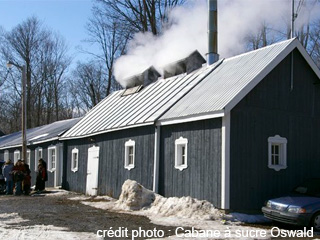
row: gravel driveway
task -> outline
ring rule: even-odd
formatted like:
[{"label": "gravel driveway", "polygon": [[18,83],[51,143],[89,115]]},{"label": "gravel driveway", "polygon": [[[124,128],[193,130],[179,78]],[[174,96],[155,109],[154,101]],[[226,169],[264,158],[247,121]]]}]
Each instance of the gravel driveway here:
[{"label": "gravel driveway", "polygon": [[[29,196],[0,196],[0,218],[0,222],[6,220],[8,223],[0,229],[0,237],[8,239],[18,236],[11,231],[20,232],[17,239],[32,239],[36,234],[38,239],[46,238],[50,235],[45,233],[46,229],[52,228],[52,225],[56,229],[64,229],[60,235],[69,232],[77,233],[75,239],[97,239],[96,235],[97,230],[110,229],[110,227],[117,229],[120,227],[128,229],[128,235],[131,240],[131,230],[135,230],[141,227],[145,230],[152,230],[155,228],[164,230],[166,236],[170,235],[170,232],[174,232],[175,228],[155,225],[149,222],[151,221],[144,217],[118,213],[110,212],[81,204],[80,201],[70,200],[68,199],[80,196],[69,192],[62,194],[56,190],[52,189],[45,194]],[[22,218],[24,221],[8,221],[12,216]],[[22,230],[31,229],[32,233],[24,234]],[[40,231],[38,226],[43,226]],[[116,238],[119,239],[128,239],[126,238]],[[145,239],[143,238],[134,238],[137,239]],[[9,215],[14,213],[17,215]]]}]

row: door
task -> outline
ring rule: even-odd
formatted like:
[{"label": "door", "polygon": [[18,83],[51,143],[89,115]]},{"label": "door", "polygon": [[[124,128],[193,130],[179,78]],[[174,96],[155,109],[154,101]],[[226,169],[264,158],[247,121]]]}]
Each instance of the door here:
[{"label": "door", "polygon": [[57,145],[56,146],[56,166],[54,176],[54,187],[61,187],[62,183],[62,179],[63,163],[63,144],[61,143]]},{"label": "door", "polygon": [[86,190],[86,194],[88,195],[95,196],[97,195],[98,185],[98,179],[99,159],[99,147],[95,147],[95,146],[88,149],[88,153],[87,170],[87,175]]}]

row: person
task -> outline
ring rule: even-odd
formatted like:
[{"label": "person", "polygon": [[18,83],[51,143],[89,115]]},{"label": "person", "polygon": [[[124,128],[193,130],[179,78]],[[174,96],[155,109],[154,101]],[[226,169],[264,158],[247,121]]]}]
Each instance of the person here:
[{"label": "person", "polygon": [[38,170],[36,180],[36,184],[35,191],[43,191],[45,188],[45,181],[49,180],[48,179],[46,166],[46,162],[42,159],[39,159]]},{"label": "person", "polygon": [[24,179],[22,183],[22,191],[25,195],[29,195],[30,191],[31,183],[31,177],[30,173],[31,173],[29,165],[24,161],[26,160],[22,160],[22,164],[24,167]]},{"label": "person", "polygon": [[13,193],[13,176],[12,174],[13,164],[9,158],[5,163],[3,169],[3,175],[5,179],[6,187],[6,195],[12,195]]},{"label": "person", "polygon": [[22,191],[22,182],[24,179],[24,172],[25,170],[21,160],[18,160],[12,169],[14,184],[15,182],[15,191],[14,195],[18,196],[21,195]]}]

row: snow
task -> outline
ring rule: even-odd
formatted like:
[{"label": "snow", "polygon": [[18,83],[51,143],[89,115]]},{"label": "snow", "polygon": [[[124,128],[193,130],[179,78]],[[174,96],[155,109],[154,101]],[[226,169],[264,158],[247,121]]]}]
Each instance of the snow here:
[{"label": "snow", "polygon": [[[214,239],[270,239],[270,231],[264,229],[242,226],[240,222],[247,222],[251,223],[266,222],[266,219],[261,215],[249,215],[238,213],[234,213],[226,215],[214,207],[210,202],[189,197],[183,197],[179,198],[175,197],[166,198],[151,191],[145,188],[137,182],[128,179],[123,185],[121,194],[118,201],[104,202],[88,202],[84,201],[80,203],[97,208],[131,214],[146,216],[155,224],[167,226],[182,227],[193,227],[204,230],[216,230],[221,233],[221,237],[215,237]],[[259,234],[259,231],[267,231],[267,237],[256,236],[251,238],[245,235],[249,231]],[[186,237],[178,237],[174,235],[164,239],[195,239]],[[240,232],[244,237],[239,237]],[[211,238],[200,238],[203,239],[213,239]],[[228,232],[228,236],[223,235]]]},{"label": "snow", "polygon": [[8,214],[0,214],[0,239],[20,239],[31,240],[35,239],[44,240],[44,239],[49,240],[54,240],[77,239],[98,239],[94,233],[80,232],[70,232],[67,228],[57,227],[50,225],[39,225],[23,226],[19,226],[19,224],[25,222],[29,221],[20,217],[18,213],[12,213]]},{"label": "snow", "polygon": [[92,197],[84,196],[78,196],[76,197],[68,198],[68,200],[82,201],[86,200],[90,200],[91,198]]},{"label": "snow", "polygon": [[42,134],[32,138],[28,141],[31,141],[36,140],[40,138],[45,137],[49,135],[49,133],[44,133],[46,134]]},{"label": "snow", "polygon": [[146,206],[150,206],[150,205],[155,199],[155,193],[143,187],[143,186],[132,180],[127,180],[123,183],[122,190],[122,191],[118,201],[117,202],[117,206],[126,210],[138,210]]},{"label": "snow", "polygon": [[63,189],[48,189],[50,190],[46,190],[42,192],[32,194],[32,196],[39,196],[52,197],[56,196],[67,195],[71,194],[70,192]]}]

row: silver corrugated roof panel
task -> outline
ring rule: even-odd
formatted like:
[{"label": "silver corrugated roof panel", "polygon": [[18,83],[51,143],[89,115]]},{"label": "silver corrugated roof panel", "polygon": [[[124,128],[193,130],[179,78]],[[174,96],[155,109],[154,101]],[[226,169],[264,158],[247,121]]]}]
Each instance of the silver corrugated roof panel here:
[{"label": "silver corrugated roof panel", "polygon": [[272,68],[271,63],[293,42],[298,40],[289,40],[240,55],[226,59],[223,62],[218,68],[196,86],[186,95],[160,118],[160,120],[167,120],[200,114],[218,112],[222,110],[259,75],[263,71],[267,68]]},{"label": "silver corrugated roof panel", "polygon": [[[65,131],[69,129],[74,125],[81,119],[79,118],[75,118],[77,119],[72,119],[59,121],[46,125],[38,127],[31,129],[27,129],[27,145],[35,144],[39,143],[58,139]],[[0,137],[0,149],[8,148],[13,147],[17,147],[21,146],[22,141],[21,138],[21,132],[22,131],[18,132],[7,135]]]},{"label": "silver corrugated roof panel", "polygon": [[161,79],[147,86],[137,93],[122,97],[123,90],[115,92],[106,98],[86,114],[86,116],[73,127],[63,135],[61,139],[80,138],[122,129],[154,124],[158,120],[162,122],[191,117],[197,117],[205,115],[211,116],[217,112],[217,116],[222,116],[225,111],[229,111],[238,102],[254,87],[295,48],[299,50],[317,75],[320,77],[320,72],[297,39],[291,39],[263,48],[220,61],[208,67],[204,67],[190,74],[177,76],[165,79]]},{"label": "silver corrugated roof panel", "polygon": [[128,96],[121,96],[124,90],[117,91],[107,97],[87,113],[84,118],[62,136],[62,139],[77,138],[99,134],[105,132],[121,129],[128,127],[145,125],[149,124],[153,124],[155,120],[161,116],[161,114],[175,103],[185,94],[204,78],[208,74],[213,70],[216,65],[213,65],[209,67],[206,66],[187,75],[185,74],[165,79],[160,79],[156,82],[149,85],[144,88],[139,92]]}]

